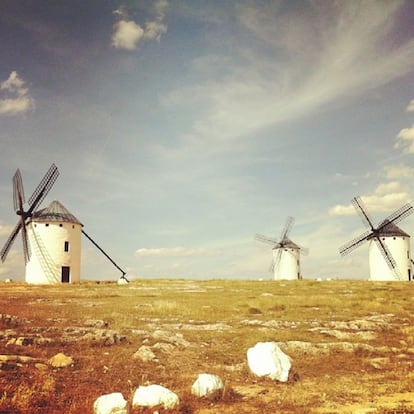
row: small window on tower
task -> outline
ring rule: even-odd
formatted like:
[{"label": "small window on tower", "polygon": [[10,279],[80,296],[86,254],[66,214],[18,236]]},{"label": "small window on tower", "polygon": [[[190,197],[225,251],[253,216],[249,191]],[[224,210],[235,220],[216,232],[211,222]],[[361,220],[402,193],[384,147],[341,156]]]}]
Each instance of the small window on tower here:
[{"label": "small window on tower", "polygon": [[70,242],[66,241],[64,243],[64,251],[67,252],[69,251],[69,243]]}]

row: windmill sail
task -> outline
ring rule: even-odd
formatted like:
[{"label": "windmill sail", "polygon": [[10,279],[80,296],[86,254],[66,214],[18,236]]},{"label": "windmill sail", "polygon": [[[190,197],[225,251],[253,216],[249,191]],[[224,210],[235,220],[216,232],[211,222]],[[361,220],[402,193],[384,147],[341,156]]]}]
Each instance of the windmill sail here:
[{"label": "windmill sail", "polygon": [[13,176],[13,204],[16,214],[21,217],[15,227],[9,236],[0,252],[1,261],[4,262],[19,232],[22,234],[23,251],[26,264],[31,256],[30,247],[27,235],[26,226],[29,219],[46,196],[56,180],[59,174],[57,167],[53,163],[33,193],[29,200],[29,207],[27,211],[24,210],[25,199],[22,178],[19,168]]},{"label": "windmill sail", "polygon": [[[363,203],[361,197],[357,196],[351,201],[363,222],[369,229],[349,242],[340,247],[339,251],[342,256],[349,254],[365,242],[370,241],[374,242],[384,262],[389,269],[394,279],[400,280],[404,279],[396,261],[390,249],[385,241],[385,237],[391,235],[401,235],[401,230],[395,225],[414,212],[413,208],[410,204],[406,204],[387,217],[381,224],[376,227],[374,226],[373,221]],[[407,233],[405,236],[409,237]]]},{"label": "windmill sail", "polygon": [[274,275],[275,279],[301,279],[300,266],[300,252],[304,254],[308,254],[308,249],[301,247],[289,239],[289,234],[292,228],[294,221],[294,217],[288,217],[283,228],[282,229],[279,240],[260,234],[255,234],[255,239],[272,246],[272,253],[273,255],[271,264],[269,269]]}]

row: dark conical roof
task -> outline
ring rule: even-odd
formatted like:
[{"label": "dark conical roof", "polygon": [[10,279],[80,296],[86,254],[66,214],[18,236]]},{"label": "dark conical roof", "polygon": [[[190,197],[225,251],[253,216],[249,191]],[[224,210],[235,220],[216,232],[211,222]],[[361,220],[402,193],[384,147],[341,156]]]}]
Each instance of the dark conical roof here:
[{"label": "dark conical roof", "polygon": [[300,246],[299,246],[291,240],[289,238],[285,237],[282,241],[275,246],[274,249],[285,248],[297,249],[300,250]]},{"label": "dark conical roof", "polygon": [[[379,230],[379,231],[377,235],[383,237],[410,237],[410,236],[395,224],[392,222],[387,221],[389,220],[385,220],[378,226]],[[369,236],[368,239],[372,238],[374,236]]]},{"label": "dark conical roof", "polygon": [[33,214],[32,219],[39,222],[66,222],[83,225],[72,213],[70,213],[59,201],[55,200],[50,203],[48,207],[37,211]]}]

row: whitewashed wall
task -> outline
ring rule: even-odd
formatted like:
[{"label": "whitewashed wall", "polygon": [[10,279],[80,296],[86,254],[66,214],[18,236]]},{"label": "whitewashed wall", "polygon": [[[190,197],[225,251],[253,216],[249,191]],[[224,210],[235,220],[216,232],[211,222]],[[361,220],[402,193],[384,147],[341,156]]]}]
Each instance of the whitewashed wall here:
[{"label": "whitewashed wall", "polygon": [[[381,241],[387,246],[394,259],[403,280],[408,280],[408,273],[410,269],[412,276],[410,257],[411,257],[410,248],[410,237],[405,237],[397,236],[395,237],[381,237]],[[384,259],[380,250],[374,240],[370,240],[369,253],[370,280],[375,281],[393,281],[397,280],[395,275],[391,270]]]},{"label": "whitewashed wall", "polygon": [[[280,260],[279,265],[274,267],[274,280],[298,280],[300,275],[300,250],[292,248],[283,248]],[[273,249],[274,260],[276,260],[278,253],[278,249]]]},{"label": "whitewashed wall", "polygon": [[[70,283],[80,282],[81,245],[81,225],[65,222],[41,222],[31,221],[27,227],[31,253],[30,259],[26,266],[26,274],[25,279],[27,283],[38,284],[50,284],[61,283],[61,272],[62,266],[66,266],[70,267]],[[69,251],[65,252],[65,242],[69,242]]]}]

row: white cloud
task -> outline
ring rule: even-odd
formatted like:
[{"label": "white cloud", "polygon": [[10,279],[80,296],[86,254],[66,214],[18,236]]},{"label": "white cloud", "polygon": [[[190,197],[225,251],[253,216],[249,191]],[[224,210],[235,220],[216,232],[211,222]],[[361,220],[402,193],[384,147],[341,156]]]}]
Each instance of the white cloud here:
[{"label": "white cloud", "polygon": [[356,213],[354,208],[352,204],[348,205],[337,205],[328,210],[330,211],[328,212],[330,216],[342,216],[353,215]]},{"label": "white cloud", "polygon": [[155,40],[160,41],[161,35],[167,32],[167,25],[163,23],[166,14],[166,10],[168,6],[168,2],[165,0],[159,0],[154,4],[155,11],[156,17],[155,15],[155,20],[151,21],[147,21],[145,25],[145,37],[151,40]]},{"label": "white cloud", "polygon": [[414,110],[414,98],[413,101],[412,99],[406,109],[407,112],[413,112]]},{"label": "white cloud", "polygon": [[155,3],[154,7],[156,15],[156,19],[158,20],[162,20],[164,19],[166,14],[166,10],[168,6],[168,1],[166,0],[159,0]]},{"label": "white cloud", "polygon": [[0,115],[12,116],[28,112],[34,108],[34,101],[25,85],[24,80],[20,78],[16,71],[12,71],[9,76],[8,79],[0,83]]},{"label": "white cloud", "polygon": [[166,33],[167,29],[166,25],[158,21],[149,21],[151,22],[146,22],[144,35],[147,39],[160,41],[161,35],[165,33]]},{"label": "white cloud", "polygon": [[405,128],[400,131],[397,136],[398,141],[395,145],[396,148],[402,148],[404,153],[414,153],[414,126],[410,128]]},{"label": "white cloud", "polygon": [[135,255],[142,257],[178,257],[201,256],[210,256],[219,254],[217,250],[205,248],[198,248],[176,247],[170,248],[143,248],[136,250]]},{"label": "white cloud", "polygon": [[112,37],[112,45],[116,48],[128,50],[135,50],[142,39],[155,40],[160,41],[161,35],[167,32],[167,25],[163,22],[168,4],[166,0],[159,0],[154,4],[155,14],[155,18],[146,22],[144,30],[139,24],[131,20],[128,20],[126,10],[122,7],[114,11],[113,13],[121,18],[114,26],[115,31]]},{"label": "white cloud", "polygon": [[[402,187],[400,183],[395,181],[379,185],[375,190],[373,194],[362,196],[360,196],[369,213],[384,212],[388,212],[391,210],[395,210],[399,208],[410,200],[410,194]],[[357,214],[355,208],[351,203],[347,205],[336,205],[329,210],[329,215],[334,216],[344,216]]]},{"label": "white cloud", "polygon": [[399,165],[393,165],[385,166],[384,169],[385,175],[387,179],[411,178],[414,177],[414,168],[401,164]]},{"label": "white cloud", "polygon": [[117,48],[129,50],[133,50],[136,49],[139,42],[144,35],[144,31],[139,25],[132,21],[127,21],[121,20],[114,25],[115,31],[112,38],[112,45]]}]

